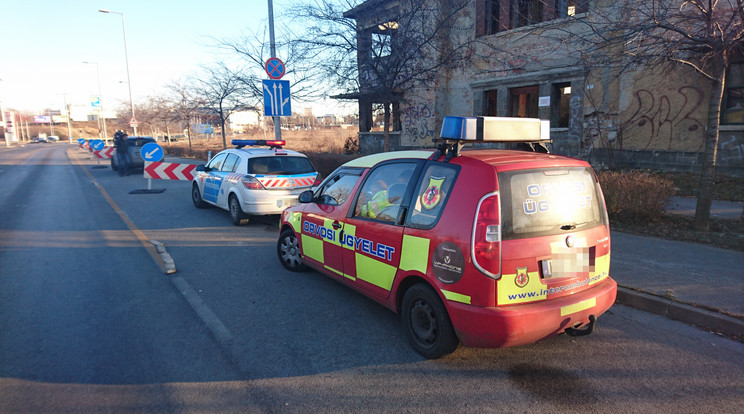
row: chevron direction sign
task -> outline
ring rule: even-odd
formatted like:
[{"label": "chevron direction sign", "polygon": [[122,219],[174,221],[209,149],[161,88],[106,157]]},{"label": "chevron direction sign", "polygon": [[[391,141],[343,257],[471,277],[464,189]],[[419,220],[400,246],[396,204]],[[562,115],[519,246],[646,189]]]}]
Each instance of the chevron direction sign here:
[{"label": "chevron direction sign", "polygon": [[101,150],[93,151],[94,155],[99,158],[108,158],[108,159],[112,158],[112,155],[115,148],[113,147],[107,147]]},{"label": "chevron direction sign", "polygon": [[171,163],[161,162],[146,162],[144,170],[144,178],[162,179],[171,180],[185,180],[189,181],[193,180],[196,165],[190,164]]}]

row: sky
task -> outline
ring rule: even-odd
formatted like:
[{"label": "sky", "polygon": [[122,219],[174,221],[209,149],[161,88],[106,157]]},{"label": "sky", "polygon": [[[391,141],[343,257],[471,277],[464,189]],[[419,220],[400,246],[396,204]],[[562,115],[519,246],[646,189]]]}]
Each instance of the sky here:
[{"label": "sky", "polygon": [[[65,104],[90,105],[91,98],[99,95],[99,79],[103,106],[107,110],[129,103],[125,55],[128,56],[132,94],[135,104],[147,97],[165,94],[165,85],[197,72],[200,65],[236,58],[215,46],[217,39],[230,39],[268,27],[268,0],[213,0],[207,1],[185,0],[1,0],[0,5],[0,41],[3,45],[0,61],[0,100],[4,108],[39,112],[46,108],[61,109]],[[292,110],[298,112],[305,107],[313,107],[315,115],[349,111],[336,106],[336,101],[305,103],[292,101]],[[283,8],[291,7],[291,0],[273,0],[275,29],[280,31]],[[125,54],[122,15],[100,13],[99,8],[124,13],[128,54]]]}]

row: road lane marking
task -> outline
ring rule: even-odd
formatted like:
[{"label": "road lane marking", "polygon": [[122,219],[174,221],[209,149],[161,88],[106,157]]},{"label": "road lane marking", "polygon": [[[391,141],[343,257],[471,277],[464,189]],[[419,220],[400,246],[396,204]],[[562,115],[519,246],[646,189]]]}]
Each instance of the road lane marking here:
[{"label": "road lane marking", "polygon": [[150,243],[148,238],[144,234],[128,217],[108,194],[105,190],[90,173],[79,160],[74,152],[69,149],[68,148],[67,153],[68,158],[75,164],[81,167],[84,172],[88,176],[104,198],[135,236],[150,255],[161,270],[163,272],[167,274],[166,266],[155,246]]},{"label": "road lane marking", "polygon": [[[211,333],[227,355],[239,367],[239,353],[236,347],[233,335],[224,324],[214,313],[193,288],[181,277],[171,277],[170,280]],[[68,158],[76,164],[80,166],[106,200],[137,238],[163,272],[167,274],[175,272],[175,264],[171,267],[165,263],[158,250],[159,246],[165,247],[162,243],[147,238],[126,215],[78,159],[75,155],[68,150]]]}]

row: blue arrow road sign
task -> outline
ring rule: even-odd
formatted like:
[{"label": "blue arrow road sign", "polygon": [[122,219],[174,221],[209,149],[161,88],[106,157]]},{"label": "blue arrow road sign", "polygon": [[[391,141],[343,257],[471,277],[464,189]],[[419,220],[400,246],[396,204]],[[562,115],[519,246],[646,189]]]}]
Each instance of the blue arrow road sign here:
[{"label": "blue arrow road sign", "polygon": [[164,153],[162,147],[156,143],[151,142],[144,145],[141,150],[141,155],[144,161],[156,162],[162,160]]},{"label": "blue arrow road sign", "polygon": [[77,141],[77,143],[81,145],[85,143],[85,139],[81,138],[80,137]]},{"label": "blue arrow road sign", "polygon": [[291,116],[290,85],[289,81],[283,80],[263,80],[263,91],[265,116]]},{"label": "blue arrow road sign", "polygon": [[103,149],[105,147],[105,143],[101,140],[100,139],[96,139],[91,141],[91,146],[93,149],[94,150],[98,151]]}]

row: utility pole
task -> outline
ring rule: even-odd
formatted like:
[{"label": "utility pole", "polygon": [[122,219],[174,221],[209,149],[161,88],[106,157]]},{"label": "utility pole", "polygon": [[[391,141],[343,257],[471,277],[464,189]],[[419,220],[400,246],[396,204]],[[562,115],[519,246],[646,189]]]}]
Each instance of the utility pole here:
[{"label": "utility pole", "polygon": [[[273,0],[268,0],[269,27],[270,37],[270,52],[272,58],[276,58],[276,49],[274,29],[273,4]],[[281,117],[277,116],[273,116],[275,135],[275,140],[281,140]]]}]

